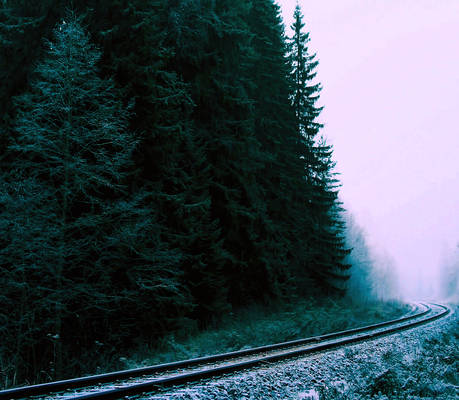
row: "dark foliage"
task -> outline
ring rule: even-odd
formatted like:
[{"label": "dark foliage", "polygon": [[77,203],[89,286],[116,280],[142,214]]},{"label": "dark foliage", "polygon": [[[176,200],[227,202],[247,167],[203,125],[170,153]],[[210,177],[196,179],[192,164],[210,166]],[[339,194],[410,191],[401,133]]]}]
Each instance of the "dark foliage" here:
[{"label": "dark foliage", "polygon": [[155,344],[164,334],[218,320],[223,313],[256,302],[265,304],[305,293],[339,293],[347,276],[340,203],[331,147],[317,137],[320,130],[318,99],[321,85],[314,83],[317,60],[309,54],[300,9],[295,12],[294,36],[287,41],[278,8],[272,0],[139,0],[91,1],[73,0],[71,11],[60,1],[3,1],[0,14],[0,77],[5,84],[0,90],[1,169],[0,228],[4,234],[0,240],[0,281],[4,289],[0,297],[1,338],[0,360],[5,386],[26,381],[41,381],[64,376],[63,365],[72,362],[67,374],[93,372],[99,362],[87,356],[98,349],[106,366],[117,367],[116,356],[140,343]]}]

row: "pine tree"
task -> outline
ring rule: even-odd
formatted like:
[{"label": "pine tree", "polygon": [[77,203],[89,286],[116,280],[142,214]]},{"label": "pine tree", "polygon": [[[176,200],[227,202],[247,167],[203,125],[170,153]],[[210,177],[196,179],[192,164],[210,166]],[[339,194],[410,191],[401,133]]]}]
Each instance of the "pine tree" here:
[{"label": "pine tree", "polygon": [[[157,314],[164,316],[168,307],[186,307],[186,299],[181,287],[180,256],[163,243],[158,225],[158,217],[151,202],[153,196],[147,187],[133,188],[131,197],[127,179],[133,167],[132,156],[138,141],[128,130],[128,106],[123,105],[113,81],[99,78],[97,65],[101,55],[82,28],[77,18],[71,14],[54,30],[54,40],[49,42],[45,59],[36,67],[30,91],[16,99],[17,108],[16,141],[8,149],[16,156],[12,171],[18,171],[21,185],[34,188],[29,195],[41,192],[40,201],[24,198],[24,204],[31,204],[14,218],[4,252],[10,254],[26,254],[25,261],[17,264],[9,256],[6,260],[10,268],[37,269],[30,282],[32,295],[39,298],[41,288],[46,288],[47,296],[40,299],[30,310],[41,309],[47,301],[50,314],[37,329],[45,338],[48,332],[54,340],[39,349],[55,354],[53,376],[61,376],[64,355],[71,357],[78,348],[94,342],[95,336],[122,342],[137,328],[131,312],[150,309],[151,324],[165,324]],[[26,226],[36,235],[30,249],[21,247],[15,227],[21,225],[21,220],[30,221]],[[12,193],[6,200],[10,206],[19,193],[29,194],[25,189],[16,188],[13,178],[7,177]],[[36,352],[40,341],[31,340],[25,351]],[[6,207],[1,219],[5,223],[10,214],[11,207]],[[113,326],[112,317],[115,312],[122,331]],[[46,252],[51,241],[54,249],[51,260]],[[30,276],[14,270],[9,276]],[[153,303],[164,310],[155,314]],[[113,339],[108,336],[118,330]]]},{"label": "pine tree", "polygon": [[310,265],[312,276],[326,292],[332,292],[345,293],[345,282],[349,277],[348,271],[350,267],[346,262],[346,256],[352,251],[346,247],[345,238],[345,223],[342,216],[343,209],[342,204],[338,197],[340,184],[337,178],[338,173],[334,172],[336,163],[332,160],[333,148],[327,144],[323,135],[314,147],[314,153],[318,162],[316,167],[312,170],[312,192],[313,196],[309,204],[314,223],[311,237],[312,259]]},{"label": "pine tree", "polygon": [[116,98],[111,83],[98,79],[96,64],[101,55],[90,43],[75,17],[70,16],[70,20],[59,25],[55,32],[55,41],[48,43],[47,58],[36,67],[34,80],[31,85],[31,91],[17,98],[18,115],[16,128],[17,139],[10,149],[17,154],[16,168],[34,184],[45,187],[48,194],[47,199],[33,208],[54,208],[53,219],[41,227],[44,237],[50,230],[58,233],[54,239],[55,255],[53,262],[45,266],[39,252],[30,254],[30,262],[41,268],[52,269],[53,283],[49,290],[48,299],[52,304],[54,326],[51,335],[56,338],[56,376],[62,374],[62,351],[63,319],[69,311],[69,304],[75,302],[81,286],[71,287],[75,277],[88,278],[87,274],[93,275],[86,264],[101,251],[98,246],[106,221],[101,216],[109,211],[106,195],[122,191],[122,180],[135,142],[131,136],[124,132],[128,116]]},{"label": "pine tree", "polygon": [[291,262],[295,253],[295,227],[298,221],[293,207],[303,173],[303,168],[298,152],[298,136],[295,129],[295,121],[293,109],[289,102],[290,91],[289,66],[286,54],[286,47],[279,7],[271,0],[257,0],[252,3],[249,18],[252,36],[251,42],[252,48],[246,71],[252,79],[248,91],[254,105],[253,114],[255,135],[261,146],[261,150],[265,161],[257,179],[262,189],[266,209],[261,233],[255,242],[263,255],[258,276],[267,275],[271,286],[278,287],[273,291],[281,294],[285,288],[289,288],[288,282],[291,268]]},{"label": "pine tree", "polygon": [[323,108],[316,106],[322,86],[318,83],[314,83],[317,74],[316,69],[318,65],[316,54],[311,54],[308,45],[310,41],[310,33],[304,31],[305,25],[303,21],[303,16],[299,5],[297,5],[294,12],[294,21],[291,27],[294,35],[288,41],[289,45],[288,48],[290,63],[292,67],[291,76],[293,85],[291,99],[295,112],[298,133],[307,140],[306,144],[310,147],[319,130],[324,126],[316,121]]},{"label": "pine tree", "polygon": [[317,65],[316,54],[311,54],[308,45],[310,41],[309,33],[304,31],[305,26],[299,5],[297,5],[294,14],[294,21],[292,25],[293,34],[289,41],[289,59],[291,67],[290,77],[292,84],[290,99],[294,109],[299,147],[299,158],[304,162],[304,173],[303,184],[299,186],[299,212],[303,211],[303,215],[298,218],[302,223],[297,231],[297,235],[305,240],[305,245],[299,248],[297,255],[300,259],[299,264],[302,268],[297,272],[304,278],[312,277],[323,288],[342,290],[343,286],[341,282],[349,277],[342,273],[350,267],[342,261],[349,251],[345,248],[343,232],[344,226],[340,213],[342,211],[338,196],[339,183],[333,170],[335,164],[332,160],[332,147],[327,145],[323,137],[316,138],[323,125],[317,121],[323,107],[316,106],[320,97],[321,85],[315,82]]}]

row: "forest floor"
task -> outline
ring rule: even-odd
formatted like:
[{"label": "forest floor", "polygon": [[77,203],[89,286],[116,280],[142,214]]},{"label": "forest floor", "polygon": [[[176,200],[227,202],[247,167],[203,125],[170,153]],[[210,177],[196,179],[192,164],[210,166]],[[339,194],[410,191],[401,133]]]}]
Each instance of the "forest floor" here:
[{"label": "forest floor", "polygon": [[254,306],[226,316],[214,327],[199,331],[196,327],[192,326],[187,330],[167,336],[160,341],[159,345],[153,348],[141,347],[132,356],[122,357],[124,368],[132,368],[204,356],[303,338],[352,328],[398,318],[410,311],[411,306],[398,302],[354,302],[349,299],[311,299],[270,307]]},{"label": "forest floor", "polygon": [[142,399],[158,400],[257,399],[348,400],[400,400],[431,399],[454,400],[459,399],[459,306],[455,305],[451,314],[447,317],[426,325],[407,331],[311,356],[274,364],[212,380],[204,381],[194,385],[179,387],[172,391],[149,396],[141,396]]}]

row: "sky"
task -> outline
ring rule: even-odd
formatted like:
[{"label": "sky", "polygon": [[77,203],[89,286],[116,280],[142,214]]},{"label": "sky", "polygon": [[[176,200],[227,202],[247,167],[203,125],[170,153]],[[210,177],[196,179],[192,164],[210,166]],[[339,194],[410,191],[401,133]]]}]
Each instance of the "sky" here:
[{"label": "sky", "polygon": [[[459,242],[459,0],[299,0],[311,39],[310,46],[319,60],[318,79],[322,84],[321,102],[325,107],[320,120],[326,124],[322,132],[333,146],[337,172],[341,172],[341,197],[347,208],[366,232],[370,244],[378,250],[388,252],[396,262],[401,282],[408,296],[420,294],[418,287],[435,288],[440,263]],[[285,25],[290,27],[296,0],[277,0],[282,9]]]}]

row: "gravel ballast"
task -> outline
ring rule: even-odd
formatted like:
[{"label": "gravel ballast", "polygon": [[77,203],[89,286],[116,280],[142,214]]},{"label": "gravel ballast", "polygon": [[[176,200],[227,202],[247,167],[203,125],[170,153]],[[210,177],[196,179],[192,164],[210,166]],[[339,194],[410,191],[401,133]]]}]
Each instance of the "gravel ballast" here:
[{"label": "gravel ballast", "polygon": [[136,399],[173,400],[216,399],[291,399],[330,400],[341,399],[345,400],[370,399],[441,399],[456,400],[459,396],[459,349],[459,329],[458,307],[452,306],[452,313],[447,317],[421,327],[362,343],[347,346],[339,349],[268,365],[243,372],[229,375],[218,379],[202,381],[195,384],[177,387],[154,395],[135,396]]}]

